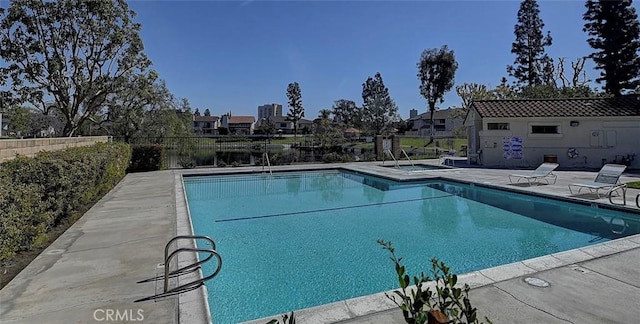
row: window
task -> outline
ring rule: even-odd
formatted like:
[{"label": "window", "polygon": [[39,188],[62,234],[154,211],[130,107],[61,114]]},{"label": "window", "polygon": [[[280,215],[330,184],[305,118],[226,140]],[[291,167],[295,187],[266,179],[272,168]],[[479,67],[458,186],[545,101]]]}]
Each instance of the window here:
[{"label": "window", "polygon": [[487,125],[487,129],[490,130],[510,130],[509,123],[488,123]]},{"label": "window", "polygon": [[558,134],[558,126],[556,125],[532,125],[531,128],[531,133],[534,134]]},{"label": "window", "polygon": [[282,128],[286,128],[288,126],[287,123],[280,123],[280,126],[278,127]]}]

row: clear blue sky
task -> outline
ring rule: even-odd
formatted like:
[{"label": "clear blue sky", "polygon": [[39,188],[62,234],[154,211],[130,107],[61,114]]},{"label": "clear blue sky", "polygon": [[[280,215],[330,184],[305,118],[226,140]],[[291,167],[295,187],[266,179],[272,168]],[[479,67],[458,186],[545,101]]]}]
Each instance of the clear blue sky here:
[{"label": "clear blue sky", "polygon": [[[209,108],[214,116],[230,111],[234,115],[257,115],[257,105],[274,102],[283,104],[283,112],[288,111],[286,93],[287,84],[295,81],[300,83],[306,118],[314,119],[320,109],[331,107],[334,100],[345,98],[361,103],[362,82],[379,71],[403,118],[407,118],[412,107],[426,112],[426,101],[419,95],[416,63],[424,49],[447,45],[454,50],[459,66],[455,79],[456,84],[474,82],[495,86],[506,73],[506,66],[514,61],[510,51],[520,1],[292,1],[130,1],[129,5],[137,14],[136,20],[142,24],[142,36],[147,54],[174,96],[188,98],[194,108]],[[554,58],[561,57],[574,58],[588,55],[591,51],[583,31],[584,1],[543,1],[538,1],[546,30],[552,31],[553,44],[547,51]],[[460,105],[460,100],[452,89],[439,108]],[[589,76],[594,79],[598,72],[589,69]]]}]

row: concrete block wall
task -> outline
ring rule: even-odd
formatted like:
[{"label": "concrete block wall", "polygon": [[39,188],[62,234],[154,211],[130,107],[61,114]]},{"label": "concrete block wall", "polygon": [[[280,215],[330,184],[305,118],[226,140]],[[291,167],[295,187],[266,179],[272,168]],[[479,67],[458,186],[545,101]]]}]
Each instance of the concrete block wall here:
[{"label": "concrete block wall", "polygon": [[31,157],[42,151],[53,151],[66,149],[72,147],[90,146],[96,143],[110,141],[110,136],[91,136],[89,137],[78,137],[56,138],[44,138],[22,139],[4,139],[0,140],[0,163],[9,160],[13,159],[18,155]]}]

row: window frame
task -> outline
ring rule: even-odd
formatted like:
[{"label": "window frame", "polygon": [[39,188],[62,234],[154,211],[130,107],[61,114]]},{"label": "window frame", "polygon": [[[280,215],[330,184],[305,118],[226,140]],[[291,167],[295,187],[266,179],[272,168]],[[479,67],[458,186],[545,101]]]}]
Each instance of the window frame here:
[{"label": "window frame", "polygon": [[[508,122],[488,122],[487,125],[487,130],[495,131],[504,130],[510,130],[510,123]],[[492,128],[491,125],[497,126],[497,128]]]}]

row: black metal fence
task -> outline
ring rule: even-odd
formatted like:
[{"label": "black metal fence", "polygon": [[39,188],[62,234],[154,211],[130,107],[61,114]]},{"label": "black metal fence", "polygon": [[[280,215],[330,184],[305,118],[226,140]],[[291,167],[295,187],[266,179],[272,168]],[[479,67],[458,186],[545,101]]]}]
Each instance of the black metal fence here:
[{"label": "black metal fence", "polygon": [[[304,136],[280,138],[271,138],[261,135],[240,136],[236,135],[214,135],[206,137],[201,136],[179,137],[156,137],[114,138],[114,141],[126,142],[133,145],[138,144],[160,144],[166,149],[166,168],[186,168],[202,166],[231,166],[264,165],[264,153],[268,153],[269,160],[271,165],[280,165],[298,163],[367,161],[375,161],[374,144],[363,139],[348,141],[334,147],[322,147],[314,142],[314,136]],[[451,137],[435,138],[434,146],[426,147],[427,139],[422,142],[421,138],[407,137],[408,139],[403,146],[401,138],[401,146],[411,158],[436,158],[445,151],[439,147],[452,147],[457,138]],[[457,147],[459,155],[466,152],[466,147]],[[402,155],[395,158],[405,159]],[[384,155],[384,159],[390,158]]]},{"label": "black metal fence", "polygon": [[165,149],[167,159],[165,164],[169,168],[184,168],[202,166],[222,166],[261,165],[266,164],[263,160],[265,151],[268,155],[271,165],[278,165],[296,163],[309,163],[326,161],[326,154],[332,152],[338,153],[338,157],[350,157],[358,159],[360,155],[372,154],[373,149],[353,148],[346,146],[327,148],[319,148],[313,141],[312,137],[300,137],[293,139],[276,141],[272,138],[261,136],[223,136],[197,137],[160,137],[114,138],[115,141],[126,142],[133,145],[140,144],[161,144]]}]

